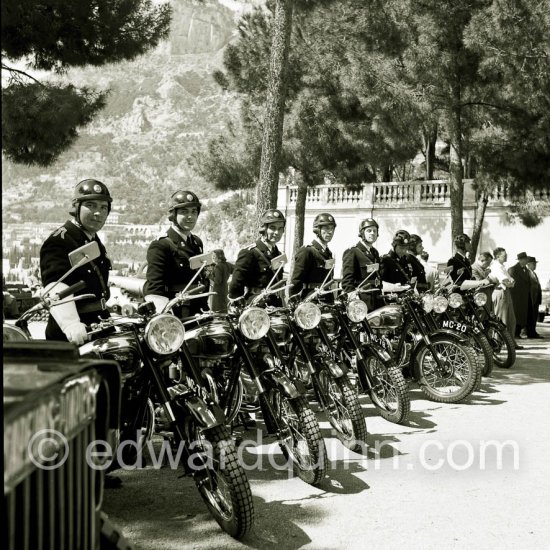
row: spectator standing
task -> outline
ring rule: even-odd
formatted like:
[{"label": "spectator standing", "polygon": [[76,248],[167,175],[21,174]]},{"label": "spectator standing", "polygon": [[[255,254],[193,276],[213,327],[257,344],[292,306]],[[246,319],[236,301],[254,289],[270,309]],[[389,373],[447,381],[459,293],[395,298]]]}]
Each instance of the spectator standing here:
[{"label": "spectator standing", "polygon": [[210,280],[210,291],[217,293],[209,297],[209,306],[211,311],[227,313],[228,307],[227,309],[228,299],[228,280],[233,270],[233,266],[227,262],[223,249],[214,249],[215,263],[211,271]]},{"label": "spectator standing", "polygon": [[510,289],[516,320],[515,336],[521,338],[527,338],[527,326],[528,320],[533,314],[533,309],[530,286],[531,286],[531,277],[526,266],[528,258],[526,252],[522,252],[517,255],[518,262],[508,270],[511,277],[514,279],[515,283]]},{"label": "spectator standing", "polygon": [[429,286],[429,292],[435,292],[439,287],[439,274],[437,269],[432,266],[428,263],[429,257],[429,253],[424,250],[420,254],[420,261],[424,267],[426,275],[426,280]]},{"label": "spectator standing", "polygon": [[[489,276],[491,270],[490,267],[493,260],[493,255],[489,252],[482,252],[478,257],[478,259],[471,265],[473,277],[477,280],[489,279],[492,282],[498,282]],[[492,310],[492,289],[491,287],[480,290],[486,293],[488,299],[487,306],[489,310]]]},{"label": "spectator standing", "polygon": [[[498,247],[493,252],[495,261],[491,265],[490,277],[496,281],[497,285],[493,292],[493,310],[496,316],[501,319],[506,326],[513,339],[515,335],[516,322],[510,290],[514,285],[514,281],[505,266],[507,259],[507,253],[504,248]],[[523,349],[523,348],[516,343],[516,349]]]},{"label": "spectator standing", "polygon": [[527,330],[527,334],[529,338],[544,338],[536,332],[536,326],[538,314],[538,309],[542,301],[542,288],[538,276],[535,271],[536,269],[537,261],[535,257],[528,257],[527,264],[528,271],[531,278],[531,284],[530,288],[533,310],[533,315],[528,319]]}]

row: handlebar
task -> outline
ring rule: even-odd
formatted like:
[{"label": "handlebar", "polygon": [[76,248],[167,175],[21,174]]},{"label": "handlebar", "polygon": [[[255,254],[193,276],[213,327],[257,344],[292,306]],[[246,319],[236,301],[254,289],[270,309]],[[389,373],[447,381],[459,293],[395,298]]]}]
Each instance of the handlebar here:
[{"label": "handlebar", "polygon": [[86,287],[86,283],[84,281],[80,281],[76,283],[63,290],[57,294],[59,299],[60,300],[85,288]]}]

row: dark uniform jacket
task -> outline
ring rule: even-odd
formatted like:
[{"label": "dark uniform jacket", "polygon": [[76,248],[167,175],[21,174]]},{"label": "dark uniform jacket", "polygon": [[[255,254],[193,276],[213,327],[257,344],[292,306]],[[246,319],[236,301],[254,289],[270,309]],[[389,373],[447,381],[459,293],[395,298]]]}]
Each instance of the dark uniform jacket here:
[{"label": "dark uniform jacket", "polygon": [[411,280],[414,271],[409,254],[399,257],[394,250],[392,250],[381,258],[381,265],[380,270],[382,280],[394,284],[411,284]]},{"label": "dark uniform jacket", "polygon": [[[273,245],[271,253],[266,244],[259,238],[255,243],[241,250],[238,255],[229,288],[229,297],[233,299],[243,296],[249,301],[254,296],[260,293],[262,289],[265,289],[275,274],[271,267],[271,260],[281,254],[278,248]],[[282,301],[276,293],[268,297],[267,304],[276,306],[281,305]],[[280,271],[275,282],[282,280],[282,272]]]},{"label": "dark uniform jacket", "polygon": [[[323,248],[317,240],[314,240],[311,245],[307,245],[300,248],[295,255],[294,264],[290,284],[289,297],[301,293],[301,297],[304,298],[311,293],[313,289],[319,287],[324,281],[334,264],[333,254],[327,247]],[[325,296],[331,296],[330,294]]]},{"label": "dark uniform jacket", "polygon": [[[380,274],[371,274],[368,270],[368,266],[376,263],[380,264],[380,255],[376,248],[372,247],[369,250],[361,239],[356,245],[346,250],[343,255],[342,278],[342,287],[345,292],[350,292],[354,290],[370,275],[369,279],[363,288],[368,289],[381,288],[381,283]],[[359,296],[367,305],[370,309],[374,309],[383,305],[380,296],[375,293],[364,293]]]},{"label": "dark uniform jacket", "polygon": [[457,252],[453,257],[448,260],[447,266],[453,268],[449,274],[456,286],[460,286],[464,281],[474,279],[470,261],[464,256]]},{"label": "dark uniform jacket", "polygon": [[[106,254],[105,247],[96,235],[93,240],[97,241],[100,251],[100,256],[93,261],[77,269],[62,282],[70,286],[82,280],[87,286],[74,294],[94,294],[96,298],[77,301],[75,302],[81,321],[86,324],[97,322],[99,318],[106,318],[110,316],[104,304],[110,297],[108,285],[108,279],[111,263]],[[67,221],[64,225],[55,230],[45,241],[40,250],[40,261],[41,279],[44,287],[60,279],[71,267],[68,253],[91,241],[83,231],[71,221]],[[46,329],[46,338],[53,340],[68,340],[50,314]],[[52,294],[56,293],[55,287]]]},{"label": "dark uniform jacket", "polygon": [[[144,295],[159,295],[171,299],[175,297],[176,293],[184,289],[196,273],[190,266],[189,258],[203,253],[203,242],[197,235],[189,234],[186,242],[179,233],[170,227],[165,235],[151,242],[147,251],[147,262],[146,281],[144,289]],[[192,315],[208,308],[206,297],[188,301],[189,305],[176,312],[180,316]],[[209,282],[206,274],[203,270],[192,286],[205,285],[205,292],[209,287]]]},{"label": "dark uniform jacket", "polygon": [[426,277],[425,268],[417,257],[411,254],[407,257],[412,267],[412,278],[416,277],[416,287],[419,292],[424,292],[429,289],[429,285]]}]

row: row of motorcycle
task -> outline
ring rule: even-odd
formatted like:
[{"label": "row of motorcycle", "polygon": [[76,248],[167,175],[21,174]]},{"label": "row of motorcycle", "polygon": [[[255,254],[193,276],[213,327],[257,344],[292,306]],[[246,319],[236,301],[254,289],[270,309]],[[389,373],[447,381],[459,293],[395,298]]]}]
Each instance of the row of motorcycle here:
[{"label": "row of motorcycle", "polygon": [[[133,441],[118,455],[122,464],[130,464],[155,433],[163,435],[171,444],[182,448],[181,467],[193,480],[215,521],[231,536],[241,539],[252,527],[255,515],[249,482],[238,456],[232,429],[252,413],[260,413],[268,435],[273,436],[297,475],[308,484],[318,484],[325,478],[327,465],[326,449],[314,408],[324,412],[335,434],[347,449],[360,451],[366,447],[367,425],[359,398],[365,394],[384,419],[394,423],[406,423],[410,408],[410,388],[414,381],[428,399],[444,403],[459,403],[480,387],[482,376],[489,376],[494,366],[508,368],[515,362],[515,345],[503,324],[486,308],[487,294],[482,291],[453,292],[452,285],[441,285],[439,292],[421,294],[407,285],[384,297],[388,304],[369,312],[359,295],[380,290],[367,289],[370,277],[378,273],[376,264],[365,281],[351,294],[333,288],[329,277],[305,299],[291,299],[282,307],[267,306],[270,295],[284,291],[285,281],[274,280],[252,300],[235,300],[227,313],[205,312],[183,320],[171,313],[175,307],[207,294],[184,289],[158,313],[152,303],[140,303],[134,312],[112,317],[89,327],[90,341],[81,346],[80,355],[117,360],[122,371],[123,387],[119,443]],[[52,291],[16,322],[17,330],[29,336],[28,324],[37,311],[67,300],[81,299],[88,295],[70,296],[84,285],[79,283],[56,295]],[[95,252],[87,249],[67,274],[93,260]],[[211,260],[205,255],[190,260],[199,273]]]}]

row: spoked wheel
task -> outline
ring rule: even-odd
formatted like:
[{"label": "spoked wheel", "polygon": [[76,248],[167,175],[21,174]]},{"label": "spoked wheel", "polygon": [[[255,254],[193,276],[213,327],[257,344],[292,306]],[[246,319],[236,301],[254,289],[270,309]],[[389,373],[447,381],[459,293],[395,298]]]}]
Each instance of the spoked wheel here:
[{"label": "spoked wheel", "polygon": [[[252,527],[254,516],[254,509],[249,482],[245,472],[238,460],[236,448],[226,427],[218,426],[208,430],[200,431],[196,429],[192,430],[195,434],[195,442],[192,452],[197,456],[189,458],[194,470],[193,476],[197,487],[210,512],[221,528],[233,537],[238,539],[243,537]],[[200,456],[206,458],[201,461]]]},{"label": "spoked wheel", "polygon": [[405,422],[410,411],[410,399],[406,381],[400,368],[396,365],[394,361],[384,363],[381,359],[373,355],[365,357],[364,363],[372,380],[373,386],[369,393],[370,398],[382,417],[391,422],[399,424]]},{"label": "spoked wheel", "polygon": [[[476,352],[477,358],[480,365],[481,375],[486,377],[491,375],[494,363],[493,358],[493,351],[491,345],[484,334],[480,333],[475,333],[469,341]],[[481,384],[481,379],[478,383]]]},{"label": "spoked wheel", "polygon": [[367,431],[366,422],[356,394],[353,390],[348,379],[344,377],[334,378],[327,370],[322,370],[319,374],[319,384],[327,406],[325,410],[330,423],[336,432],[336,436],[346,448],[355,451],[360,451],[366,447],[367,439]]},{"label": "spoked wheel", "polygon": [[457,403],[470,395],[475,388],[481,374],[475,351],[469,346],[458,342],[445,336],[437,336],[432,338],[432,347],[439,360],[439,365],[428,346],[423,345],[417,353],[415,359],[418,370],[420,387],[427,397],[435,401],[447,403]]},{"label": "spoked wheel", "polygon": [[515,342],[505,326],[494,323],[490,323],[486,331],[488,341],[491,345],[494,363],[498,368],[509,368],[514,365],[516,358]]},{"label": "spoked wheel", "polygon": [[287,435],[279,443],[284,455],[292,461],[298,477],[307,483],[314,485],[320,483],[324,478],[328,459],[325,446],[316,417],[308,405],[304,397],[295,398],[291,400],[276,389],[271,389],[269,397],[276,415],[288,430]]}]

